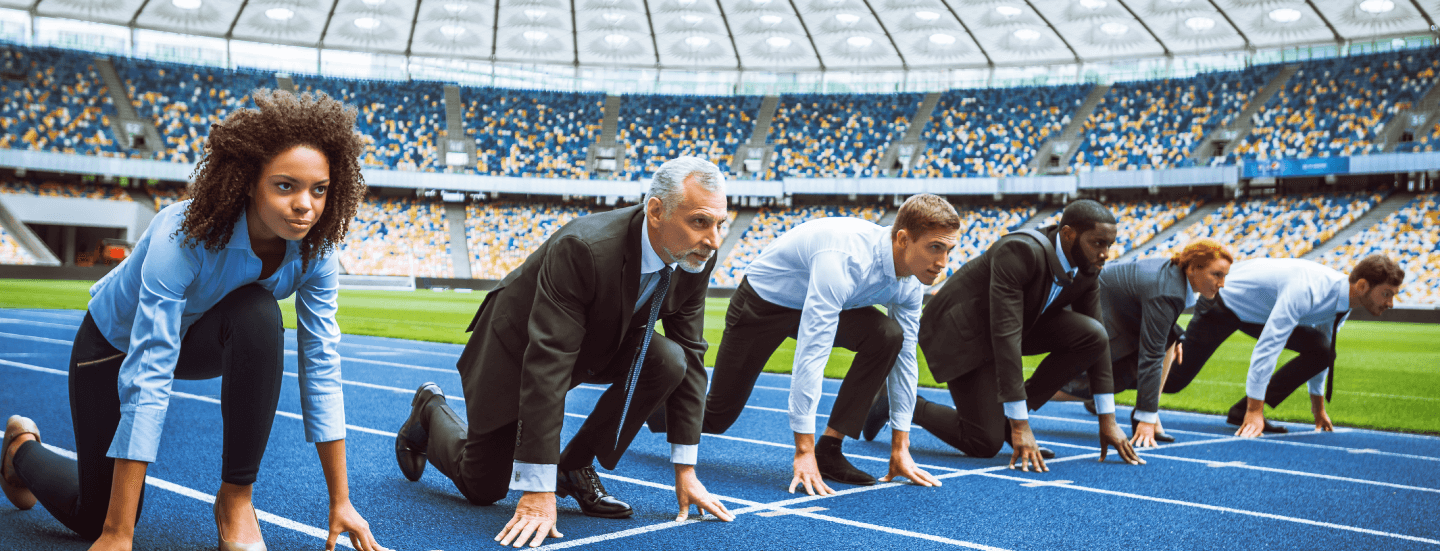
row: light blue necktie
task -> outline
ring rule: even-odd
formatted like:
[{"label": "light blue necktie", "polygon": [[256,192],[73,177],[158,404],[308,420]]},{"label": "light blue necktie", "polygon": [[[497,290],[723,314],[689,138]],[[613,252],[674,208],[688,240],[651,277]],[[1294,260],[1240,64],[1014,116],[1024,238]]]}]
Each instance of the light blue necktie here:
[{"label": "light blue necktie", "polygon": [[650,311],[644,333],[642,345],[627,377],[624,407],[616,437],[616,444],[617,448],[639,376],[644,362],[653,333],[655,323],[668,290],[672,268],[667,266],[658,272],[659,282],[650,299]]}]

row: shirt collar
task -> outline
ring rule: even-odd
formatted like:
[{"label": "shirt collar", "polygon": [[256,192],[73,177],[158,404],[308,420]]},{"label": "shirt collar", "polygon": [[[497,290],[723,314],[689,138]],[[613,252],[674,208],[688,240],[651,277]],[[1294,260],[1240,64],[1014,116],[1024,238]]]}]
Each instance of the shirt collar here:
[{"label": "shirt collar", "polygon": [[[642,275],[654,273],[659,271],[666,266],[663,260],[655,251],[648,234],[648,220],[642,222],[641,265],[640,271]],[[670,263],[669,266],[673,271],[679,263]]]},{"label": "shirt collar", "polygon": [[1055,244],[1057,253],[1061,266],[1066,273],[1073,276],[1075,271],[1068,260],[1066,255],[1062,248],[1060,236],[1058,230],[1055,237]]},{"label": "shirt collar", "polygon": [[1183,275],[1183,269],[1182,271],[1182,278],[1185,282],[1185,307],[1188,308],[1195,306],[1197,302],[1197,295],[1192,288],[1188,278]]},{"label": "shirt collar", "polygon": [[893,242],[892,235],[892,226],[885,226],[883,232],[879,232],[879,242],[876,246],[880,254],[884,274],[888,280],[893,280],[898,281],[894,258]]},{"label": "shirt collar", "polygon": [[243,249],[247,250],[251,249],[251,245],[248,233],[247,214],[246,209],[242,209],[239,217],[232,230],[230,238],[225,248]]}]

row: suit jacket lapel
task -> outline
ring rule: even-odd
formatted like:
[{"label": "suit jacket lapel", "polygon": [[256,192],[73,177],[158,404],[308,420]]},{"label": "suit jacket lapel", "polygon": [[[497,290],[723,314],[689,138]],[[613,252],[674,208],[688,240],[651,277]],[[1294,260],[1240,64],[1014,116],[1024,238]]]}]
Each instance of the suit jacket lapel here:
[{"label": "suit jacket lapel", "polygon": [[622,333],[627,330],[633,313],[635,301],[638,299],[641,262],[641,224],[645,223],[645,214],[642,205],[636,206],[626,226],[627,230],[625,236],[623,260],[621,270],[620,287],[621,307],[618,312],[619,316],[617,327],[621,328]]},{"label": "suit jacket lapel", "polygon": [[1071,289],[1072,278],[1062,269],[1055,245],[1055,237],[1058,232],[1058,226],[1052,226],[1035,231],[1045,237],[1042,249],[1048,269],[1045,273],[1040,287],[1039,298],[1039,307],[1030,321],[1030,325],[1034,325],[1047,309],[1046,304],[1052,286],[1058,277],[1066,286],[1057,297],[1055,302],[1059,303]]}]

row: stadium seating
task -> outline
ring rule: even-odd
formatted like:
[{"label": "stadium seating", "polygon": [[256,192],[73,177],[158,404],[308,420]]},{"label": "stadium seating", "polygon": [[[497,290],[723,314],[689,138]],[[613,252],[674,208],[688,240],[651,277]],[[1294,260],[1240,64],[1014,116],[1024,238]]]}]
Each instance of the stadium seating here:
[{"label": "stadium seating", "polygon": [[128,92],[137,114],[153,121],[163,141],[163,149],[155,156],[160,159],[187,164],[199,161],[212,124],[219,123],[232,111],[251,105],[249,98],[254,89],[263,87],[274,88],[276,84],[273,74],[134,59],[125,59],[115,63],[116,69]]},{"label": "stadium seating", "polygon": [[1154,169],[1193,166],[1191,154],[1210,132],[1227,123],[1243,110],[1246,102],[1263,88],[1272,71],[1270,67],[1240,71],[1209,73],[1189,78],[1114,84],[1084,123],[1083,138],[1072,166],[1079,171],[1094,170]]},{"label": "stadium seating", "polygon": [[1035,215],[1037,209],[1027,202],[1018,205],[1006,206],[996,206],[956,207],[961,217],[961,226],[957,246],[950,254],[947,268],[933,288],[938,290],[938,285],[966,263],[982,254],[999,238],[1013,231]]},{"label": "stadium seating", "polygon": [[501,202],[497,203],[470,203],[467,207],[466,237],[473,279],[500,279],[520,264],[560,227],[574,219],[592,213],[589,207],[565,204],[522,203]]},{"label": "stadium seating", "polygon": [[378,198],[372,197],[361,203],[351,224],[345,241],[337,253],[340,262],[350,274],[453,278],[449,253],[448,225],[442,204],[409,198]]},{"label": "stadium seating", "polygon": [[445,108],[443,104],[443,84],[420,81],[375,81],[305,76],[295,78],[296,86],[301,91],[322,91],[345,102],[358,106],[357,128],[365,136],[365,149],[361,158],[364,166],[406,171],[438,172],[444,169],[444,158],[440,141],[445,135]]},{"label": "stadium seating", "polygon": [[0,148],[42,151],[87,155],[123,156],[109,135],[109,125],[116,113],[106,88],[96,69],[93,54],[50,48],[30,48],[7,43],[0,46]]},{"label": "stadium seating", "polygon": [[885,209],[881,207],[812,206],[808,207],[780,208],[761,207],[750,225],[744,230],[735,246],[713,271],[710,283],[712,287],[734,288],[738,286],[744,274],[744,268],[759,255],[763,248],[786,231],[803,222],[820,218],[840,216],[862,218],[877,223],[884,217]]},{"label": "stadium seating", "polygon": [[769,140],[775,144],[776,154],[767,173],[772,180],[776,175],[811,177],[853,177],[880,175],[879,161],[889,143],[902,137],[924,96],[914,93],[853,95],[792,94],[782,95],[772,122]]},{"label": "stadium seating", "polygon": [[[1111,248],[1109,258],[1114,261],[1130,251],[1145,244],[1158,234],[1192,213],[1197,208],[1205,202],[1201,199],[1194,196],[1189,198],[1169,201],[1124,201],[1103,203],[1115,214],[1118,221],[1116,242]],[[1061,210],[1057,210],[1036,225],[1040,227],[1058,224],[1061,218]]]},{"label": "stadium seating", "polygon": [[477,151],[476,173],[486,175],[567,178],[586,178],[590,175],[584,164],[589,144],[598,139],[603,116],[604,94],[507,89],[487,87],[461,87],[460,92],[466,124],[466,133],[475,139]]},{"label": "stadium seating", "polygon": [[730,173],[731,157],[737,146],[749,138],[753,130],[754,118],[762,99],[758,96],[695,96],[629,95],[624,98],[619,114],[619,141],[625,146],[630,165],[625,172],[634,178],[650,177],[666,160],[680,156],[697,156],[715,162],[723,172]]},{"label": "stadium seating", "polygon": [[22,180],[0,182],[0,193],[25,194],[46,197],[96,199],[129,202],[134,201],[125,190],[117,186],[108,185],[50,182],[36,183]]},{"label": "stadium seating", "polygon": [[1431,152],[1435,151],[1435,147],[1440,144],[1440,122],[1422,129],[1422,130],[1415,135],[1413,140],[1408,142],[1402,142],[1396,145],[1395,152]]},{"label": "stadium seating", "polygon": [[1440,306],[1440,203],[1440,195],[1429,193],[1417,197],[1373,226],[1352,236],[1343,244],[1321,256],[1318,261],[1348,274],[1359,260],[1371,254],[1382,253],[1396,260],[1406,272],[1406,279],[1396,299],[1396,304],[1408,306]]},{"label": "stadium seating", "polygon": [[1192,239],[1200,237],[1210,237],[1230,245],[1238,260],[1261,257],[1301,257],[1361,216],[1385,198],[1384,194],[1363,192],[1342,194],[1302,194],[1274,197],[1232,200],[1192,226],[1174,234],[1164,242],[1141,253],[1143,258],[1171,256]]},{"label": "stadium seating", "polygon": [[1400,51],[1303,62],[1300,69],[1254,119],[1254,130],[1240,142],[1235,152],[1237,158],[1266,160],[1289,157],[1298,158],[1356,155],[1378,152],[1381,146],[1379,133],[1394,114],[1408,108],[1435,85],[1440,49]]},{"label": "stadium seating", "polygon": [[187,189],[183,187],[173,186],[168,186],[164,187],[156,187],[146,188],[153,201],[156,212],[177,202],[185,200],[189,198]]},{"label": "stadium seating", "polygon": [[904,174],[910,177],[994,177],[1030,174],[1029,164],[1047,139],[1058,136],[1091,88],[1090,84],[1052,87],[1021,87],[1002,89],[953,90],[942,93],[922,139],[928,146]]},{"label": "stadium seating", "polygon": [[0,264],[17,265],[28,265],[35,264],[36,260],[32,254],[26,249],[20,245],[19,241],[5,230],[3,226],[0,226]]}]

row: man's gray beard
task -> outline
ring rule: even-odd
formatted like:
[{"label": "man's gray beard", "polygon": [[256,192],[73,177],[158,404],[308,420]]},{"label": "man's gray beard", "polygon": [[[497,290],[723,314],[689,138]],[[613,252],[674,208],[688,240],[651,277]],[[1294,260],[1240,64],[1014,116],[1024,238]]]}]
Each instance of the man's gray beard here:
[{"label": "man's gray beard", "polygon": [[666,247],[665,253],[671,257],[673,262],[677,263],[680,269],[690,273],[701,273],[710,259],[717,252],[714,250],[709,250],[705,256],[705,260],[691,264],[690,257],[691,254],[704,252],[708,249],[703,248],[695,248],[684,251],[677,255],[673,253]]}]

